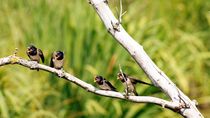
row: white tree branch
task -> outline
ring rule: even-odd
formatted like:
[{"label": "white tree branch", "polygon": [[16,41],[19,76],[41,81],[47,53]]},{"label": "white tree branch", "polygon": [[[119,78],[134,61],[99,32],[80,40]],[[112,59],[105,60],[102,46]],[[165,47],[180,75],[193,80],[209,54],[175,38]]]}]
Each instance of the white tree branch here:
[{"label": "white tree branch", "polygon": [[42,64],[40,64],[34,61],[29,61],[17,56],[13,55],[10,56],[2,58],[0,58],[0,66],[15,64],[18,64],[31,69],[35,69],[34,70],[38,69],[52,73],[56,74],[57,76],[65,79],[76,84],[89,92],[99,95],[109,97],[121,99],[133,102],[142,103],[152,103],[164,107],[162,108],[167,108],[173,110],[173,111],[177,111],[179,108],[179,104],[177,104],[173,102],[167,101],[159,98],[147,96],[125,96],[121,93],[120,92],[110,91],[100,90],[92,85],[85,82],[68,73],[63,70],[58,70]]},{"label": "white tree branch", "polygon": [[178,89],[174,83],[165,75],[165,73],[160,70],[154,63],[146,53],[141,45],[136,42],[124,29],[120,23],[115,17],[109,7],[107,3],[107,0],[89,0],[89,2],[93,7],[96,11],[103,22],[106,28],[109,32],[130,54],[138,64],[155,86],[159,87],[164,93],[170,97],[173,102],[181,105],[182,107],[179,112],[182,116],[189,118],[199,118],[203,117],[201,113],[198,110],[195,105],[182,91]]}]

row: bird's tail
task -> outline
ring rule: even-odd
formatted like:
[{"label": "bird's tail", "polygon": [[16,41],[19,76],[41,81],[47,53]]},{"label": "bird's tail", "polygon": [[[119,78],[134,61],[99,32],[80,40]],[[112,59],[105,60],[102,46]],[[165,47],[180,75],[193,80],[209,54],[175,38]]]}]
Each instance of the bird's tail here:
[{"label": "bird's tail", "polygon": [[136,83],[139,83],[151,86],[155,86],[154,85],[143,81],[138,79],[135,79]]}]

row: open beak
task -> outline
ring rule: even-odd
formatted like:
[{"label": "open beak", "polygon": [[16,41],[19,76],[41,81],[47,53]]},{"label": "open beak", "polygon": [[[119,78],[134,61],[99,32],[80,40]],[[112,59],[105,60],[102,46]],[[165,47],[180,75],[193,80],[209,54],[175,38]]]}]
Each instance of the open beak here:
[{"label": "open beak", "polygon": [[30,47],[27,47],[27,52],[30,52]]},{"label": "open beak", "polygon": [[94,82],[96,82],[96,75],[94,78]]},{"label": "open beak", "polygon": [[117,78],[119,81],[120,77],[120,73],[117,74]]},{"label": "open beak", "polygon": [[117,77],[118,81],[120,78],[118,74]]}]

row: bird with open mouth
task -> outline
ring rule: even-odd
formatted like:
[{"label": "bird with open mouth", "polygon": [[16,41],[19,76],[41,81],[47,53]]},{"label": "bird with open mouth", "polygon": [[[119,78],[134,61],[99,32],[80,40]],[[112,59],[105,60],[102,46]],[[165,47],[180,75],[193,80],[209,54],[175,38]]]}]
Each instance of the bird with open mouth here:
[{"label": "bird with open mouth", "polygon": [[116,91],[116,89],[111,83],[101,76],[97,75],[99,76],[95,76],[94,81],[95,82],[98,84],[99,88],[103,90]]},{"label": "bird with open mouth", "polygon": [[129,76],[127,74],[119,72],[117,76],[117,79],[121,81],[123,84],[124,85],[126,94],[132,96],[138,96],[137,92],[136,91],[135,85],[138,83],[144,84],[148,85],[153,86],[153,85],[142,81]]},{"label": "bird with open mouth", "polygon": [[[44,56],[42,50],[37,48],[33,45],[30,45],[27,49],[26,53],[30,59],[32,61],[36,61],[38,63],[40,62],[40,58],[44,64]],[[36,70],[39,71],[39,69]]]},{"label": "bird with open mouth", "polygon": [[26,52],[31,61],[35,61],[39,63],[40,62],[40,58],[44,64],[44,57],[43,53],[41,49],[37,49],[34,45],[30,45],[27,49],[27,51]]}]

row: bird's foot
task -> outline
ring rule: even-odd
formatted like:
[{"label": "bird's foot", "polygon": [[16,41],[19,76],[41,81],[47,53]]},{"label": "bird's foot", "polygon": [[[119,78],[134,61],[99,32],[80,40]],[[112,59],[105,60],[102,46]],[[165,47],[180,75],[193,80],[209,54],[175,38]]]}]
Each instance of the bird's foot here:
[{"label": "bird's foot", "polygon": [[65,71],[62,69],[57,72],[59,73],[57,73],[60,78],[64,77],[65,75]]},{"label": "bird's foot", "polygon": [[127,92],[124,92],[123,95],[127,100],[129,96]]},{"label": "bird's foot", "polygon": [[38,71],[38,62],[34,61],[31,61],[30,64],[30,68],[33,69],[37,69]]}]

